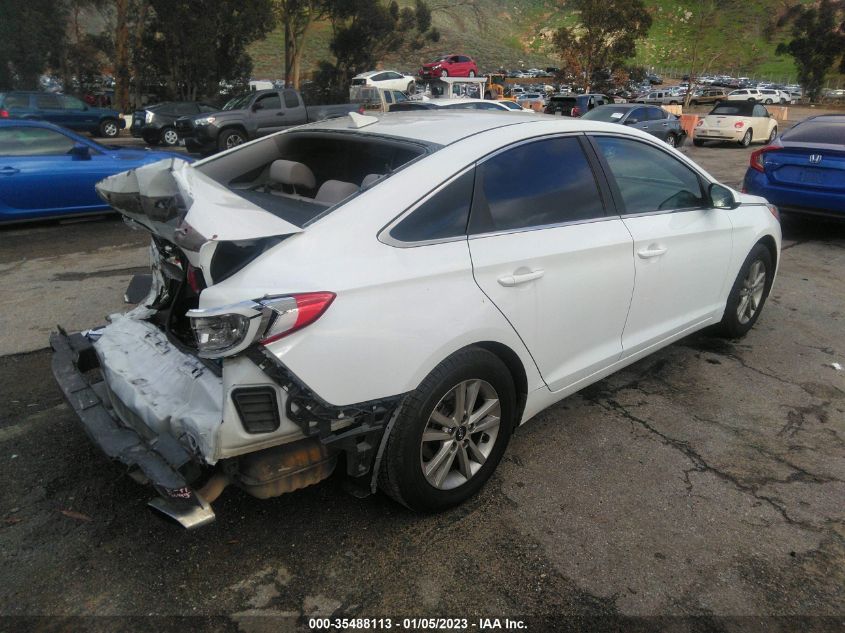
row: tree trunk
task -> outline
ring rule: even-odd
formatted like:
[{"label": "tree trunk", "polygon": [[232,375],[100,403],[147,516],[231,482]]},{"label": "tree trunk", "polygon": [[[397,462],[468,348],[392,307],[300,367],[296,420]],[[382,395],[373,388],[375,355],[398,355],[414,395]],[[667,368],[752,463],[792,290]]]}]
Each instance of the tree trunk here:
[{"label": "tree trunk", "polygon": [[124,113],[128,111],[129,100],[129,31],[127,22],[128,6],[128,0],[115,0],[116,7],[115,68],[115,106],[118,111]]},{"label": "tree trunk", "polygon": [[149,3],[145,0],[140,0],[138,10],[137,22],[135,26],[135,30],[132,43],[132,74],[135,80],[133,94],[133,99],[135,108],[139,108],[142,106],[143,96],[144,74],[138,62],[139,58],[139,52],[142,46],[142,40]]},{"label": "tree trunk", "polygon": [[284,80],[286,88],[291,86],[292,78],[293,53],[295,45],[294,38],[290,22],[291,18],[286,16],[284,34],[284,43],[285,69]]}]

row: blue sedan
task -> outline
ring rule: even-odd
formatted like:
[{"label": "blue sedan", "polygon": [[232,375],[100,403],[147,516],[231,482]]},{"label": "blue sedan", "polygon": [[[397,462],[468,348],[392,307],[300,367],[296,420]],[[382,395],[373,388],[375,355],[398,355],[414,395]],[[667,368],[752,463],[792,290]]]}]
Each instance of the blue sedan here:
[{"label": "blue sedan", "polygon": [[149,163],[168,158],[190,159],[184,156],[168,152],[107,147],[46,121],[0,120],[0,223],[104,212],[110,208],[96,193],[94,185],[104,178]]},{"label": "blue sedan", "polygon": [[788,130],[771,144],[753,153],[744,181],[744,190],[751,194],[762,196],[785,212],[832,217],[845,218],[845,115],[820,115],[807,119]]}]

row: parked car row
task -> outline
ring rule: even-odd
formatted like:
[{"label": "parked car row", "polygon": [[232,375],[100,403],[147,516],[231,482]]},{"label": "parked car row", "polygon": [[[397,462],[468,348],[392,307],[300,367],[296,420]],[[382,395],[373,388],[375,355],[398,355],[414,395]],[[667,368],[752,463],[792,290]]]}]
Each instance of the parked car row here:
[{"label": "parked car row", "polygon": [[125,126],[125,121],[118,112],[110,109],[93,107],[72,96],[36,91],[12,91],[8,92],[0,92],[0,119],[44,120],[72,130],[106,138],[115,138]]}]

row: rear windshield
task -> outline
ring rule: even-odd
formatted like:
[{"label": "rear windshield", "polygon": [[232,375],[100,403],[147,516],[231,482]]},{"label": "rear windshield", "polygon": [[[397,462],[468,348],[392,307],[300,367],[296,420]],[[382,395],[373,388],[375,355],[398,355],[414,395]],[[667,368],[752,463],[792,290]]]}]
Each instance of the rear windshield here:
[{"label": "rear windshield", "polygon": [[600,106],[586,113],[582,117],[582,119],[606,122],[616,122],[623,118],[627,112],[631,111],[631,108],[622,106]]},{"label": "rear windshield", "polygon": [[350,133],[308,132],[294,132],[270,137],[259,143],[251,144],[232,153],[212,160],[196,169],[265,210],[301,228],[311,223],[345,200],[389,177],[399,169],[430,151],[429,147],[411,142]]},{"label": "rear windshield", "polygon": [[845,145],[845,122],[831,122],[822,118],[808,120],[800,123],[784,133],[782,139],[793,143],[826,144]]},{"label": "rear windshield", "polygon": [[572,104],[576,104],[576,97],[552,97],[551,102],[556,103]]},{"label": "rear windshield", "polygon": [[710,113],[711,115],[734,116],[752,116],[754,104],[749,102],[745,103],[717,105]]}]

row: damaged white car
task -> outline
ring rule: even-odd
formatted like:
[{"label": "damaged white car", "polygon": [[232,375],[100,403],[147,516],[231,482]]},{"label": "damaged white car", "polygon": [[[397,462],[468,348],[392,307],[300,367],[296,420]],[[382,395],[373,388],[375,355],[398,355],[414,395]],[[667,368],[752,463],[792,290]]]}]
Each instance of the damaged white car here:
[{"label": "damaged white car", "polygon": [[86,333],[52,335],[54,374],[89,435],[109,455],[160,492],[152,505],[189,528],[214,520],[210,503],[231,483],[263,499],[313,484],[341,468],[362,493],[380,489],[414,510],[438,510],[467,500],[491,477],[515,428],[551,404],[695,330],[717,323],[731,336],[744,335],[759,316],[776,274],[781,236],[775,210],[762,199],[728,190],[675,150],[637,130],[599,122],[459,112],[362,115],[322,122],[266,137],[201,162],[164,161],[106,179],[97,186],[102,196],[132,223],[151,232],[151,275],[134,279],[128,293],[139,306]]}]

